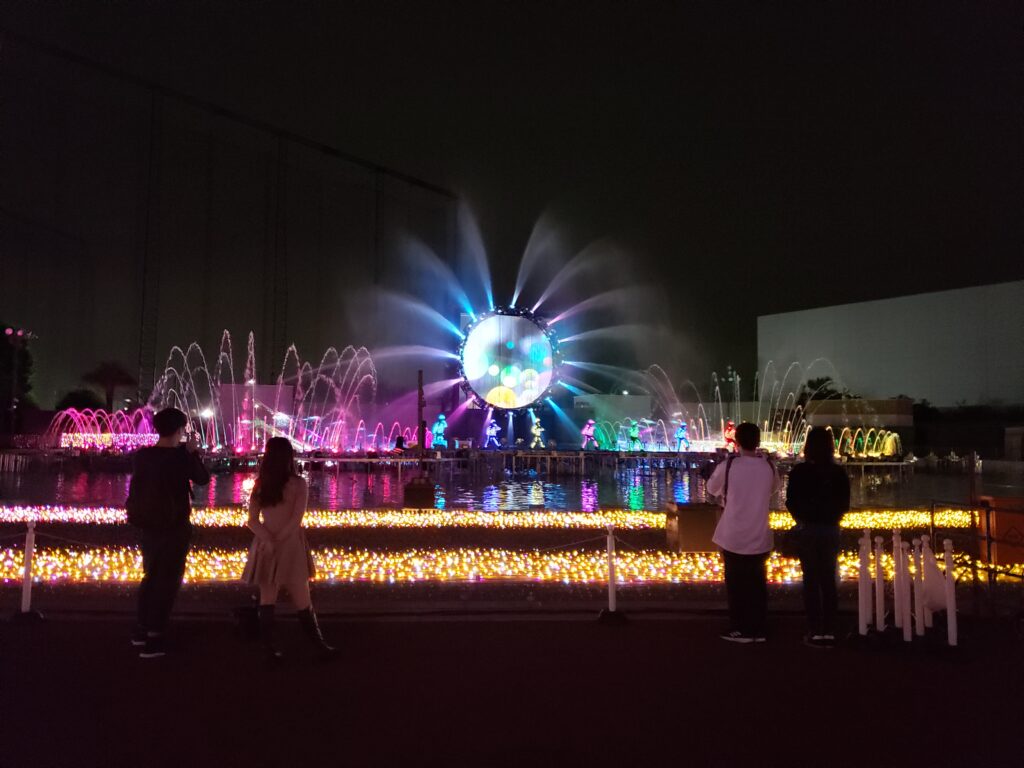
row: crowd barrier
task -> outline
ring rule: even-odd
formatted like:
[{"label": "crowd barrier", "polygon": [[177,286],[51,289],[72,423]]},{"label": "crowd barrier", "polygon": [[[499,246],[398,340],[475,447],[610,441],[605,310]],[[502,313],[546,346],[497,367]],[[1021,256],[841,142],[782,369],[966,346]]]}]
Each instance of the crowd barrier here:
[{"label": "crowd barrier", "polygon": [[[955,561],[952,540],[946,538],[943,543],[943,560],[944,572],[940,571],[931,544],[931,537],[926,534],[907,542],[898,530],[892,532],[891,558],[892,562],[892,626],[905,643],[911,643],[915,635],[922,638],[933,626],[933,612],[945,610],[947,642],[951,647],[958,644]],[[884,537],[879,535],[872,540],[870,529],[865,529],[859,543],[858,608],[858,633],[865,638],[872,629],[877,633],[884,633],[888,628],[886,618],[886,579]]]}]

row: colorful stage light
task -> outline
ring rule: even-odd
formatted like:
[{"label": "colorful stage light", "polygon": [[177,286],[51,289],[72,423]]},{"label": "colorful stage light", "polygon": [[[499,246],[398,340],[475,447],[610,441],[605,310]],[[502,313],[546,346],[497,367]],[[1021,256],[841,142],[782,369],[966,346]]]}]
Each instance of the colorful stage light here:
[{"label": "colorful stage light", "polygon": [[458,350],[464,389],[481,402],[491,407],[506,410],[525,408],[540,400],[555,382],[559,362],[556,339],[552,331],[528,310],[503,308],[498,308],[480,316],[466,330],[466,336]]}]

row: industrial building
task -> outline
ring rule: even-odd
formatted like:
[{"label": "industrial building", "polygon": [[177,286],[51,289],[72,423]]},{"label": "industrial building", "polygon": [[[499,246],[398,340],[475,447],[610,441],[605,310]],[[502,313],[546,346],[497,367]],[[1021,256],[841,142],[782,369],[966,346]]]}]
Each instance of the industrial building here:
[{"label": "industrial building", "polygon": [[758,368],[763,371],[771,360],[780,371],[795,362],[806,366],[824,357],[831,365],[819,365],[822,371],[834,369],[838,383],[852,393],[867,399],[884,399],[904,396],[940,407],[984,405],[1005,406],[1024,404],[1024,281],[1011,282],[768,315],[758,317]]}]

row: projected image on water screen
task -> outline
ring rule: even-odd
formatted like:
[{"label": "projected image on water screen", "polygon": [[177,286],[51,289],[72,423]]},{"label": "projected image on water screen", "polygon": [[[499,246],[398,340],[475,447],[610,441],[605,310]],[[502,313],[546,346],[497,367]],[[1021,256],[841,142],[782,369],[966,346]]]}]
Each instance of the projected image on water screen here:
[{"label": "projected image on water screen", "polygon": [[558,363],[557,342],[549,330],[528,312],[512,310],[496,310],[468,326],[460,354],[464,386],[485,404],[500,409],[510,410],[531,406],[544,395],[554,382]]}]

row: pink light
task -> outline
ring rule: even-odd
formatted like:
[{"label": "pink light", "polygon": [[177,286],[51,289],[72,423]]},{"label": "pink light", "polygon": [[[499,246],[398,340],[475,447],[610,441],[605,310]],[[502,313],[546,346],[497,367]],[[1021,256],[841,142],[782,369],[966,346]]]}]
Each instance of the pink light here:
[{"label": "pink light", "polygon": [[127,451],[156,444],[160,436],[154,433],[108,433],[65,433],[61,435],[60,444],[61,448],[70,448],[84,450],[116,450]]},{"label": "pink light", "polygon": [[14,331],[14,329],[10,327],[5,328],[5,333],[8,337],[9,336],[13,335]]}]

